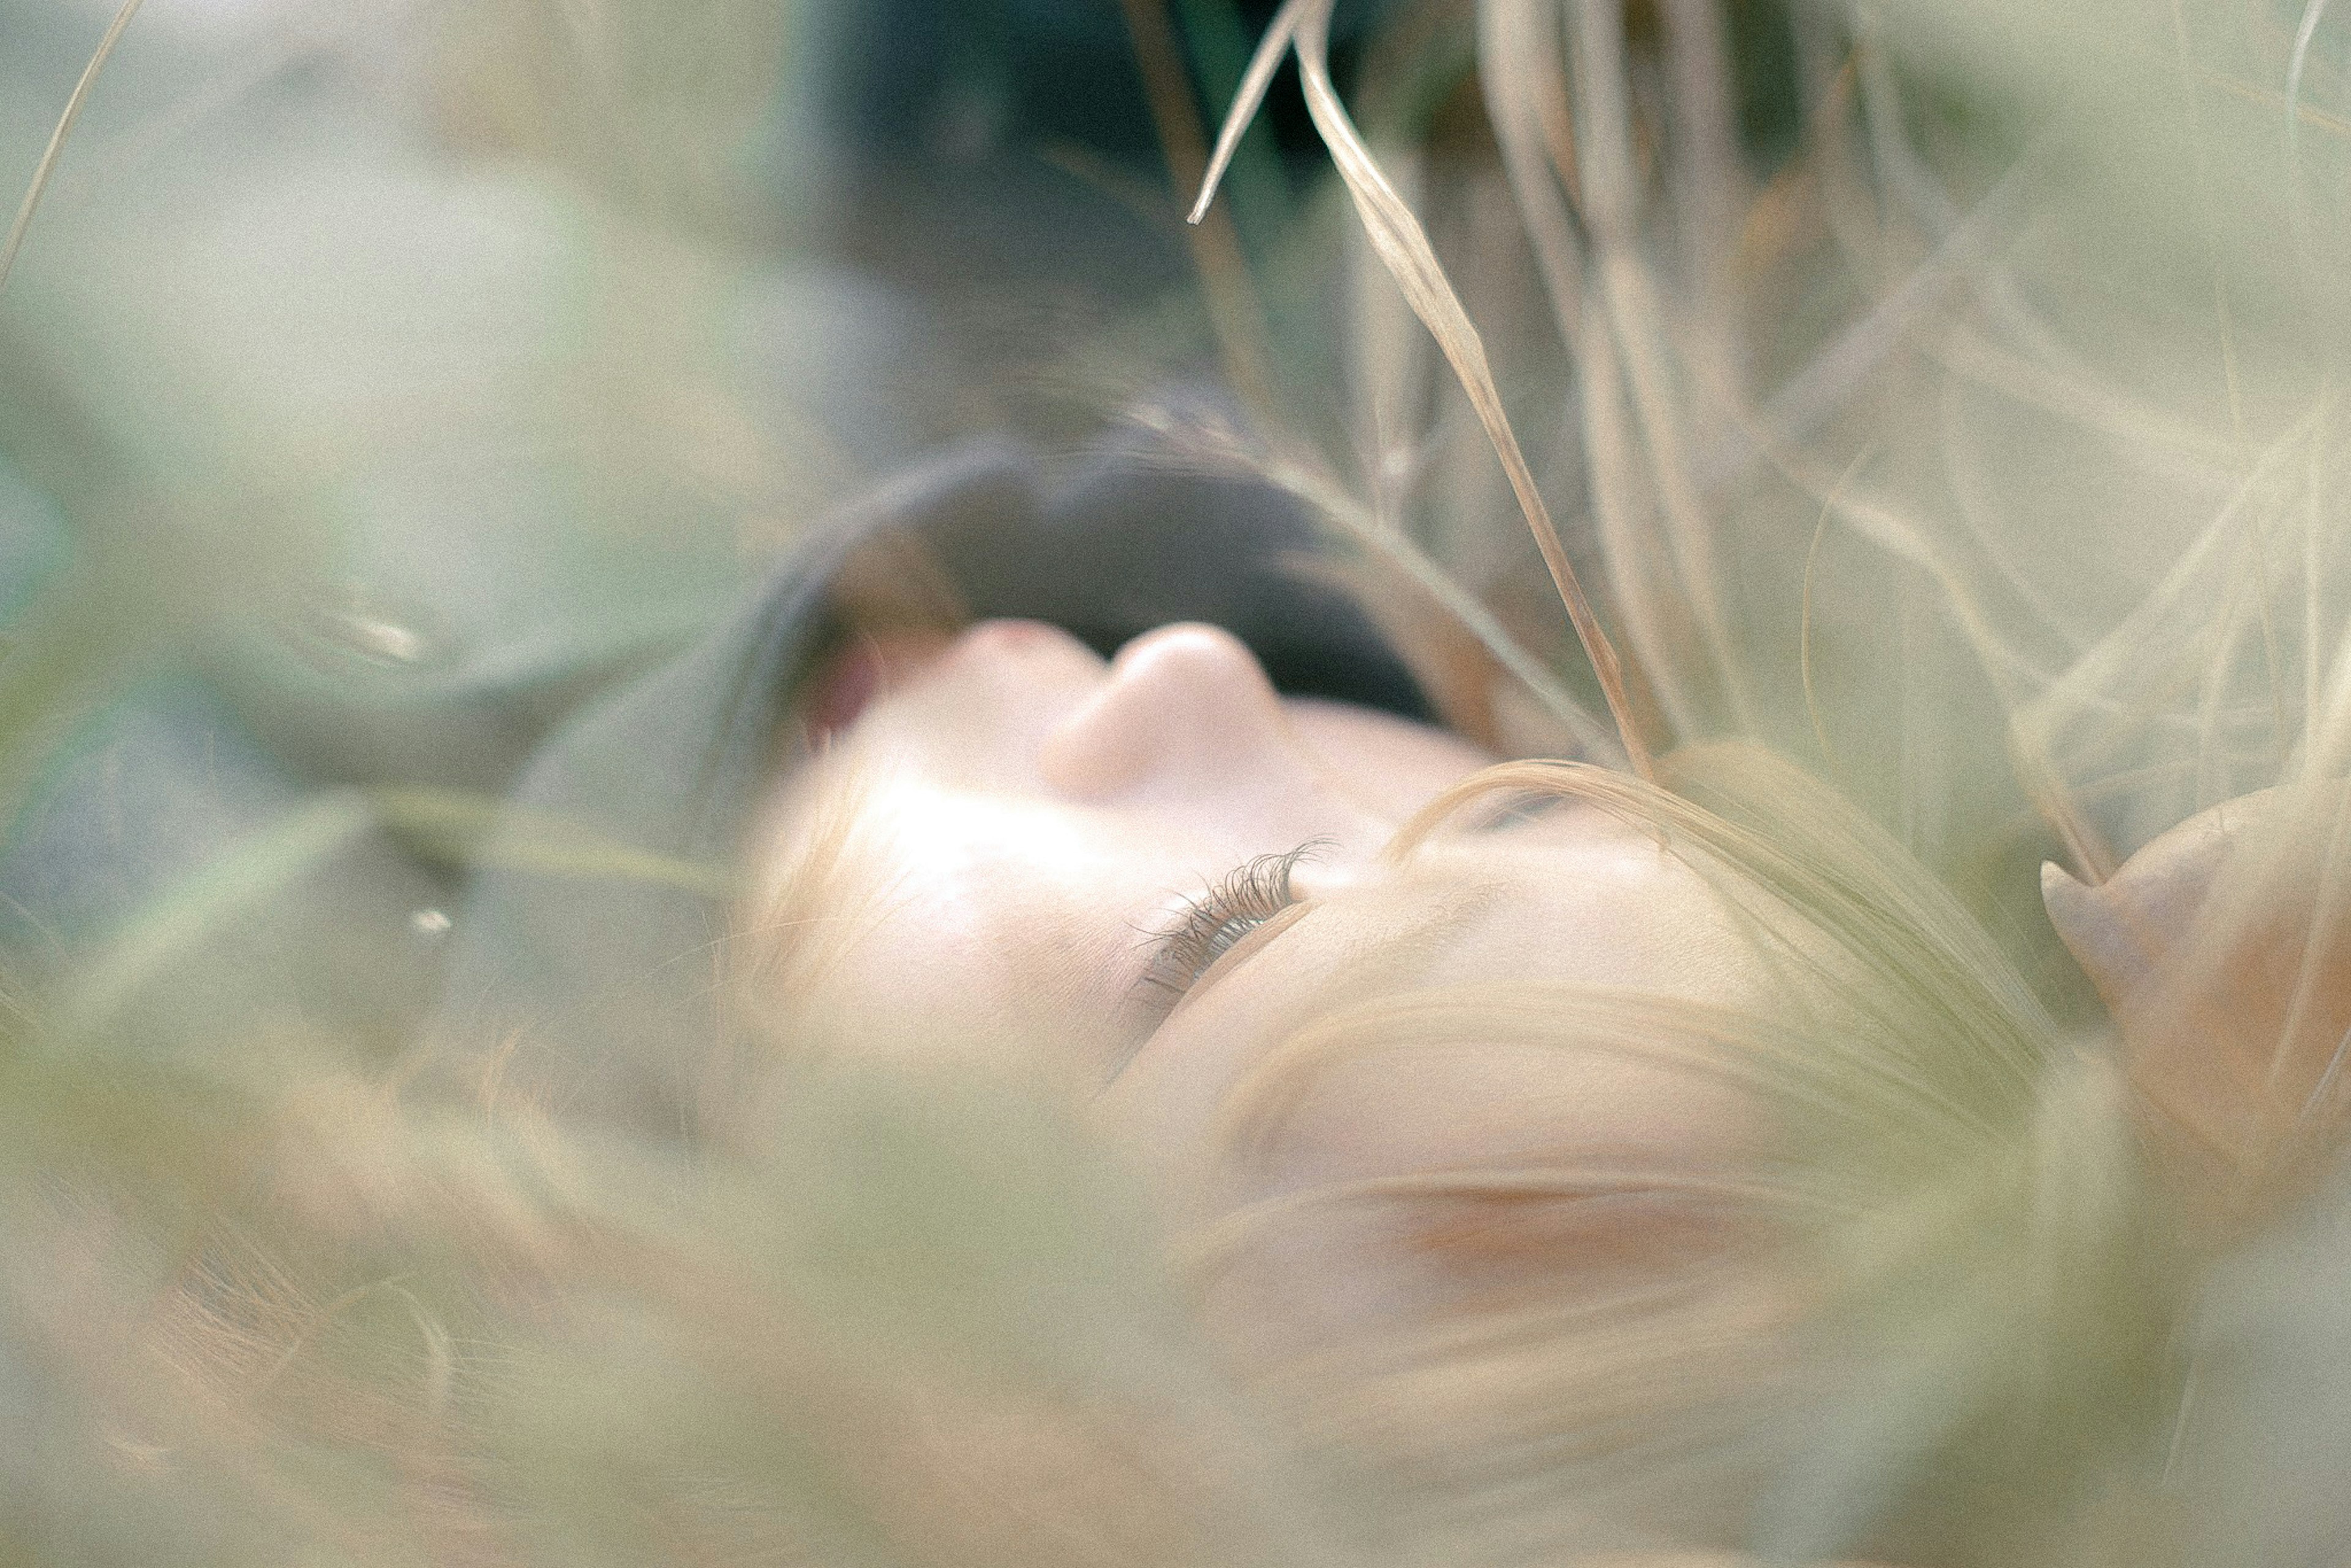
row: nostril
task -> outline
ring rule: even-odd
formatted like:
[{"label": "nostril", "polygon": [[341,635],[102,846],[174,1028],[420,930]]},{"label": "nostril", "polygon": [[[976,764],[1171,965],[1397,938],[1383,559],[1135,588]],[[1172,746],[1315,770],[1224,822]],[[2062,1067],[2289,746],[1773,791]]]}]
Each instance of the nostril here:
[{"label": "nostril", "polygon": [[1222,629],[1198,623],[1162,627],[1128,643],[1113,659],[1109,681],[1049,737],[1039,760],[1047,782],[1078,798],[1101,798],[1163,778],[1190,776],[1203,769],[1241,770],[1250,757],[1283,734],[1280,700],[1270,682],[1245,644]]}]

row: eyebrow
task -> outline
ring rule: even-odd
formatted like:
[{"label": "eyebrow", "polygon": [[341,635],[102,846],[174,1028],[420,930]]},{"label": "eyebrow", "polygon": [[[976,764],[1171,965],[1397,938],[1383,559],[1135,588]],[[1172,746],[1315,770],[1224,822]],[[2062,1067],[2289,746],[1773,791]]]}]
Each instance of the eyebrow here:
[{"label": "eyebrow", "polygon": [[1495,764],[1455,783],[1428,802],[1397,829],[1379,852],[1379,861],[1391,866],[1404,863],[1428,841],[1476,830],[1457,825],[1464,808],[1490,796],[1513,792],[1521,802],[1542,801],[1546,807],[1582,798],[1578,793],[1562,787],[1564,771],[1581,765],[1539,760],[1520,760]]}]

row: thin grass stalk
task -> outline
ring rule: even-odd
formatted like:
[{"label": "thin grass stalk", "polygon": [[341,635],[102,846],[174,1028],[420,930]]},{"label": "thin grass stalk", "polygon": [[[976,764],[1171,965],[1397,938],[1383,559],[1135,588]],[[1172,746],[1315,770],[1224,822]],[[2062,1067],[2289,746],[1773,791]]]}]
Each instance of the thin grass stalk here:
[{"label": "thin grass stalk", "polygon": [[1852,483],[1850,477],[1834,480],[1828,470],[1793,451],[1772,446],[1764,449],[1778,476],[1809,498],[1830,507],[1858,537],[1892,558],[1923,570],[1935,582],[1946,608],[1986,670],[2010,696],[2021,689],[2044,689],[2060,679],[2063,672],[2042,667],[2003,638],[1963,572],[1948,557],[1929,532]]},{"label": "thin grass stalk", "polygon": [[[1855,16],[1859,35],[1850,74],[1856,86],[1878,186],[1885,195],[1900,204],[1933,245],[1942,244],[1964,215],[1915,150],[1906,131],[1904,111],[1886,51],[1880,43],[1877,13],[1865,9]],[[1999,256],[1986,256],[1975,280],[1976,289],[1999,328],[2051,366],[2086,378],[2081,360],[2021,294],[2012,272]],[[1882,218],[1881,239],[1886,239],[1891,220]]]},{"label": "thin grass stalk", "polygon": [[2007,347],[1990,340],[1963,320],[1955,320],[1943,331],[1918,342],[1920,350],[1948,373],[1978,387],[2063,419],[2130,450],[2135,461],[2157,476],[2225,495],[2238,481],[2237,450],[2232,441],[2213,437],[2167,413],[2071,371],[2024,358]]},{"label": "thin grass stalk", "polygon": [[[1940,245],[1965,216],[1911,144],[1895,76],[1878,36],[1876,13],[1865,10],[1856,15],[1862,36],[1855,53],[1854,74],[1879,188],[1904,207],[1932,244]],[[2012,271],[1997,256],[1985,257],[1974,283],[1993,320],[2009,335],[2056,369],[2086,378],[2081,360],[2021,293]]]},{"label": "thin grass stalk", "polygon": [[[1782,478],[1846,522],[1862,538],[1895,558],[1922,569],[1935,584],[1942,605],[1991,682],[2006,714],[2009,748],[2017,780],[2035,810],[2066,847],[2083,878],[2095,883],[2111,874],[2116,861],[2061,780],[2047,753],[2058,722],[2043,706],[2056,686],[2074,674],[2041,671],[2003,639],[1965,579],[1928,534],[1851,486],[1854,468],[1833,483],[1798,453],[1782,447],[1761,430],[1750,427],[1748,434]],[[2019,698],[2024,689],[2040,694],[2028,701]]]},{"label": "thin grass stalk", "polygon": [[[2011,751],[2019,759],[2021,779],[2063,812],[2062,836],[2096,848],[2100,841],[2064,797],[2050,751],[2060,730],[2069,720],[2112,703],[2106,696],[2134,666],[2160,661],[2164,645],[2175,640],[2168,623],[2201,591],[2219,559],[2287,459],[2311,434],[2312,416],[2306,416],[2256,457],[2245,479],[2213,520],[2177,559],[2163,579],[2123,620],[2032,700],[2015,710],[2011,719]],[[2109,850],[2096,862],[2084,862],[2094,883],[2110,875],[2116,860]],[[2207,742],[2214,719],[2199,708],[2194,728],[2199,748]],[[2199,750],[2199,790],[2206,789]],[[2220,642],[2230,641],[2226,625]]]},{"label": "thin grass stalk", "polygon": [[2335,643],[2320,717],[2304,741],[2304,776],[2314,779],[2338,777],[2351,769],[2351,623],[2346,624]]},{"label": "thin grass stalk", "polygon": [[1577,369],[1577,409],[1592,514],[1612,595],[1641,675],[1671,735],[1685,737],[1699,733],[1698,708],[1680,668],[1680,639],[1670,632],[1672,605],[1660,588],[1673,580],[1672,563],[1659,559],[1638,473],[1635,438],[1625,403],[1613,331],[1605,309],[1586,302],[1587,264],[1573,211],[1575,146],[1557,7],[1547,0],[1484,0],[1479,8],[1479,73],[1491,121],[1561,334]]},{"label": "thin grass stalk", "polygon": [[2310,435],[2310,418],[2304,417],[2257,457],[2254,466],[2214,518],[2180,554],[2160,581],[2123,620],[2038,695],[2020,716],[2035,736],[2052,738],[2071,713],[2081,711],[2091,695],[2110,692],[2128,671],[2159,654],[2164,644],[2175,640],[2167,624],[2202,591],[2208,575],[2286,460]]},{"label": "thin grass stalk", "polygon": [[152,669],[170,622],[146,604],[128,607],[108,591],[108,574],[76,564],[26,608],[9,627],[5,657],[0,657],[0,822],[13,822],[31,797],[57,748],[131,682]]},{"label": "thin grass stalk", "polygon": [[1858,93],[1857,54],[1836,31],[1835,23],[1826,10],[1799,5],[1792,14],[1800,81],[1805,107],[1802,131],[1803,163],[1818,191],[1824,226],[1865,289],[1884,270],[1877,204],[1864,171],[1851,117]]},{"label": "thin grass stalk", "polygon": [[1694,337],[1707,347],[1704,380],[1738,395],[1745,384],[1744,332],[1731,270],[1750,189],[1734,116],[1738,98],[1719,0],[1665,0],[1667,62],[1670,78],[1677,172],[1676,190]]},{"label": "thin grass stalk", "polygon": [[[1230,214],[1219,211],[1195,216],[1186,232],[1220,356],[1235,392],[1257,418],[1267,419],[1277,405],[1273,377],[1262,347],[1270,336]],[[1208,153],[1180,47],[1162,0],[1122,0],[1125,20],[1165,158],[1179,190],[1207,179]]]},{"label": "thin grass stalk", "polygon": [[[1233,97],[1246,70],[1257,39],[1237,0],[1171,0],[1189,78],[1196,86],[1196,102],[1222,104]],[[1286,224],[1292,204],[1289,180],[1279,152],[1270,144],[1252,148],[1244,141],[1222,186],[1233,200],[1235,224],[1244,231],[1271,232]]]},{"label": "thin grass stalk", "polygon": [[2304,311],[2315,308],[2323,297],[2318,277],[2319,264],[2312,245],[2310,213],[2304,181],[2304,165],[2301,141],[2301,97],[2311,48],[2328,0],[2306,0],[2290,54],[2283,92],[2284,163],[2290,195],[2290,215],[2295,246],[2296,275]]},{"label": "thin grass stalk", "polygon": [[1480,81],[1502,159],[1561,336],[1578,367],[1578,406],[1593,514],[1614,603],[1641,674],[1672,735],[1697,734],[1697,710],[1678,667],[1677,647],[1656,585],[1671,579],[1670,564],[1656,561],[1655,531],[1642,528],[1643,507],[1634,458],[1635,444],[1618,378],[1614,338],[1604,310],[1584,308],[1586,258],[1552,159],[1574,144],[1559,131],[1571,122],[1556,7],[1547,0],[1482,0],[1479,9]]},{"label": "thin grass stalk", "polygon": [[75,168],[59,172],[52,186],[61,199],[75,200],[84,193],[121,180],[152,161],[166,149],[187,141],[204,121],[237,104],[304,62],[325,56],[329,47],[315,31],[319,5],[310,5],[297,11],[306,28],[297,36],[254,50],[251,57],[210,76],[188,93],[142,118],[138,124],[82,150]]},{"label": "thin grass stalk", "polygon": [[1503,162],[1562,339],[1578,366],[1577,402],[1593,514],[1614,602],[1642,675],[1672,735],[1693,735],[1696,717],[1656,598],[1652,535],[1638,525],[1644,509],[1632,463],[1633,440],[1616,373],[1614,340],[1604,311],[1584,309],[1585,259],[1573,214],[1546,152],[1559,151],[1558,128],[1570,124],[1556,7],[1543,0],[1482,0],[1479,9],[1480,81]]},{"label": "thin grass stalk", "polygon": [[2012,218],[2021,214],[2031,179],[2055,142],[2045,137],[2026,151],[1938,247],[1859,320],[1849,326],[1771,394],[1749,427],[1736,422],[1710,454],[1699,477],[1709,487],[1729,483],[1741,476],[1759,454],[1752,443],[1760,438],[1779,448],[1805,438],[1852,399],[1858,388],[1889,359],[1917,323],[1946,298],[1988,255]]},{"label": "thin grass stalk", "polygon": [[2068,657],[2077,655],[2090,638],[2069,624],[2064,612],[2001,542],[1993,519],[1998,516],[1998,494],[1987,495],[1979,463],[1970,460],[1978,455],[1959,397],[1966,385],[1959,377],[1946,377],[1941,384],[1938,444],[1945,486],[1952,500],[1959,535],[1989,566],[1997,582],[2029,612],[2037,628],[2061,641]]},{"label": "thin grass stalk", "polygon": [[1203,221],[1211,205],[1215,193],[1279,68],[1291,47],[1301,15],[1312,0],[1286,0],[1262,37],[1223,122],[1187,222],[1196,225]]},{"label": "thin grass stalk", "polygon": [[[1722,449],[1742,449],[1742,461],[1763,461],[1785,482],[1816,501],[1836,501],[1836,515],[1876,547],[1931,574],[1980,662],[2013,695],[2019,688],[2044,692],[2064,678],[2064,671],[2040,667],[2001,635],[1959,570],[1931,534],[1868,496],[1845,489],[1798,448],[1790,434],[1763,419],[1732,409],[1733,425]],[[2077,692],[2083,709],[2122,714],[2127,707],[2087,688]],[[1894,341],[1870,322],[1861,322],[1867,334],[1889,349]],[[2231,492],[2242,499],[2243,482],[2231,476]],[[1837,342],[1855,349],[1855,330]]]},{"label": "thin grass stalk", "polygon": [[1424,482],[1427,463],[1426,444],[1412,433],[1428,404],[1431,372],[1424,349],[1426,336],[1366,246],[1351,246],[1348,258],[1350,292],[1350,394],[1366,490],[1383,517],[1402,517],[1411,494]]},{"label": "thin grass stalk", "polygon": [[2275,610],[2272,601],[2271,552],[2269,519],[2265,514],[2255,515],[2252,548],[2253,559],[2255,608],[2262,641],[2263,669],[2271,715],[2274,771],[2279,778],[2284,775],[2292,748],[2286,715],[2285,672]]},{"label": "thin grass stalk", "polygon": [[2346,622],[2328,658],[2320,592],[2327,565],[2326,546],[2337,540],[2328,528],[2325,480],[2333,402],[2331,371],[2324,381],[2315,402],[2304,491],[2304,526],[2305,720],[2301,740],[2300,775],[2309,780],[2339,777],[2351,767],[2351,622]]},{"label": "thin grass stalk", "polygon": [[1380,254],[1443,349],[1493,444],[1600,685],[1634,771],[1646,779],[1653,777],[1648,743],[1631,705],[1618,655],[1589,604],[1509,421],[1476,329],[1455,295],[1416,220],[1393,192],[1354,131],[1329,75],[1327,55],[1328,0],[1310,10],[1300,30],[1297,46],[1309,107]]},{"label": "thin grass stalk", "polygon": [[[1431,402],[1433,350],[1426,333],[1358,225],[1345,231],[1343,239],[1349,312],[1350,404],[1358,418],[1367,489],[1376,499],[1375,509],[1384,518],[1404,516],[1406,496],[1420,485],[1426,466],[1426,438],[1419,434]],[[1402,193],[1411,201],[1419,199],[1422,165],[1410,156],[1395,159],[1389,166]]]},{"label": "thin grass stalk", "polygon": [[1636,242],[1637,192],[1635,179],[1620,8],[1613,0],[1578,0],[1572,58],[1580,112],[1577,120],[1585,213],[1593,239],[1604,301],[1608,307],[1665,528],[1685,601],[1737,728],[1755,728],[1722,607],[1709,517],[1694,481],[1675,404],[1670,356],[1665,351],[1660,310]]},{"label": "thin grass stalk", "polygon": [[1636,455],[1639,444],[1621,379],[1613,330],[1604,308],[1594,299],[1580,337],[1578,402],[1594,527],[1601,544],[1604,568],[1647,685],[1672,735],[1687,739],[1703,732],[1702,712],[1684,669],[1687,639],[1677,634],[1674,624],[1678,602],[1669,590],[1676,578],[1672,561],[1660,558],[1655,516]]},{"label": "thin grass stalk", "polygon": [[2331,369],[2324,372],[2315,402],[2315,418],[2304,488],[2303,514],[2303,627],[2302,631],[2303,715],[2301,739],[2304,764],[2308,763],[2310,743],[2321,726],[2322,682],[2321,651],[2324,644],[2321,586],[2324,565],[2321,549],[2325,511],[2325,456],[2330,428],[2333,396]]},{"label": "thin grass stalk", "polygon": [[1813,664],[1813,633],[1814,591],[1819,555],[1840,494],[1859,476],[1878,452],[1875,443],[1860,451],[1839,477],[1822,505],[1821,514],[1807,551],[1802,586],[1799,636],[1799,673],[1807,715],[1825,762],[1834,774],[1842,765],[1829,737],[1817,697]]},{"label": "thin grass stalk", "polygon": [[1894,217],[1886,208],[1896,202],[1927,234],[1938,237],[1959,215],[1913,154],[1901,123],[1901,111],[1888,55],[1880,43],[1875,14],[1864,8],[1855,18],[1857,33],[1853,59],[1862,124],[1880,198],[1880,238],[1890,239]]},{"label": "thin grass stalk", "polygon": [[1477,640],[1491,657],[1573,734],[1588,753],[1614,759],[1621,754],[1621,741],[1609,726],[1589,712],[1535,656],[1511,637],[1491,612],[1405,534],[1372,516],[1319,465],[1274,457],[1259,465],[1261,476],[1311,507],[1370,553],[1399,570]]},{"label": "thin grass stalk", "polygon": [[277,895],[363,832],[372,821],[366,798],[359,791],[339,791],[319,797],[246,839],[148,904],[74,977],[57,1025],[61,1038],[78,1044],[109,1024],[141,989],[238,915]]},{"label": "thin grass stalk", "polygon": [[4,242],[0,242],[0,290],[5,287],[42,198],[49,183],[64,145],[80,114],[93,86],[144,0],[124,0],[85,68],[53,131]]},{"label": "thin grass stalk", "polygon": [[[1309,110],[1382,259],[1445,352],[1494,446],[1600,685],[1633,771],[1646,779],[1655,776],[1650,748],[1630,704],[1621,663],[1582,590],[1504,410],[1480,340],[1414,215],[1389,185],[1350,121],[1329,74],[1327,34],[1332,0],[1291,0],[1278,16],[1268,39],[1286,38],[1297,52]],[[1220,145],[1238,141],[1238,116],[1262,98],[1263,82],[1258,80],[1253,99],[1247,81]],[[1271,76],[1253,64],[1251,79]]]},{"label": "thin grass stalk", "polygon": [[1563,88],[1558,74],[1562,50],[1554,8],[1541,0],[1481,0],[1478,7],[1479,83],[1508,178],[1520,207],[1536,264],[1565,346],[1575,349],[1582,313],[1582,294],[1585,258],[1568,203],[1555,184],[1544,156],[1550,124],[1562,112]]},{"label": "thin grass stalk", "polygon": [[2182,0],[2171,0],[2169,10],[2183,118],[2192,154],[2193,184],[2203,256],[2210,274],[2212,298],[2220,344],[2223,383],[2232,429],[2241,446],[2249,448],[2250,439],[2244,413],[2243,392],[2231,291],[2202,113],[2202,94]]}]

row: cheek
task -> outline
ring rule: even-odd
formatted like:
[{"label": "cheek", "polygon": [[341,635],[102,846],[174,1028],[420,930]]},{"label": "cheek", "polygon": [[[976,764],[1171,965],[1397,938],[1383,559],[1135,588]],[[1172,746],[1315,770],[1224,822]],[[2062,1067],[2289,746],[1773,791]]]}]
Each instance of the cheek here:
[{"label": "cheek", "polygon": [[1103,663],[1083,645],[1055,629],[1027,622],[989,622],[965,633],[947,653],[867,712],[850,734],[850,743],[871,766],[885,768],[952,789],[1036,797],[1044,788],[1036,761],[1048,737],[1102,677]]},{"label": "cheek", "polygon": [[800,996],[776,998],[799,1027],[866,1058],[918,1066],[961,1062],[1079,1077],[1096,1084],[1120,1020],[1127,972],[1140,964],[1135,910],[1155,886],[1131,850],[1081,814],[973,793],[900,787],[870,791],[860,813],[854,848],[862,890],[835,900],[815,916],[837,939],[834,955]]}]

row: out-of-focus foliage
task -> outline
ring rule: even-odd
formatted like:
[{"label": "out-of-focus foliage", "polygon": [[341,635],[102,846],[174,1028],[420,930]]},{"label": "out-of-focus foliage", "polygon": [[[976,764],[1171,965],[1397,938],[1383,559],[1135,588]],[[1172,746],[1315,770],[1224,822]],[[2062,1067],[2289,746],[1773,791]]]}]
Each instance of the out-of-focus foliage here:
[{"label": "out-of-focus foliage", "polygon": [[[1542,735],[1541,706],[1601,706],[1490,445],[1353,216],[1287,80],[1233,167],[1229,245],[1180,226],[1206,137],[1155,112],[1126,25],[1160,17],[1211,126],[1272,6],[708,0],[464,0],[354,5],[152,0],[93,95],[0,313],[0,1563],[1378,1563],[1361,1475],[1300,1456],[1279,1392],[1246,1391],[1202,1335],[1129,1178],[1016,1084],[787,1073],[765,1138],[683,1152],[566,1124],[559,1106],[434,1097],[417,1055],[466,853],[522,756],[574,700],[709,621],[822,514],[942,440],[1009,425],[1062,443],[1123,415],[1167,428],[1196,382],[1222,378],[1236,413],[1174,432],[1205,461],[1253,466],[1447,592],[1528,675],[1497,726]],[[2199,805],[2277,780],[2339,778],[2351,740],[2339,406],[2348,18],[2230,0],[1806,8],[1409,0],[1330,12],[1332,89],[1387,183],[1483,341],[1491,395],[1633,674],[1631,708],[1656,744],[1757,735],[1847,790],[1990,926],[2067,1019],[2095,1021],[2032,903],[2042,855],[2105,865]],[[2036,1452],[2035,1538],[1925,1516],[1980,1560],[2267,1562],[2339,1552],[2341,1237],[2318,1221],[2262,1244],[2181,1339],[2179,1382],[2144,1390],[2153,1456]],[[2010,1470],[1906,1416],[2106,1385],[1996,1362],[2001,1324],[2093,1344],[2109,1280],[2019,1302],[1995,1270],[2104,1224],[2116,1114],[2085,1092],[2044,1107],[2023,1153],[1843,1238],[1867,1352],[1808,1413],[1782,1539],[1844,1551],[1930,1452]],[[0,0],[0,159],[26,173],[108,12],[83,0]]]},{"label": "out-of-focus foliage", "polygon": [[[989,382],[1004,367],[1064,409],[1090,399],[1047,367],[1172,283],[1180,241],[1132,212],[1134,149],[1151,144],[1114,27],[1102,153],[1054,149],[1006,118],[1003,72],[951,61],[946,95],[888,91],[926,46],[879,8],[721,4],[196,5],[157,0],[100,76],[0,306],[0,1563],[1089,1561],[1124,1540],[1140,1556],[1267,1560],[1311,1517],[1194,1343],[1122,1177],[1016,1087],[795,1077],[773,1139],[692,1155],[565,1128],[537,1106],[444,1102],[412,1082],[464,862],[519,759],[572,701],[709,622],[823,515],[944,438],[992,430],[1038,394]],[[0,150],[26,175],[109,12],[25,0],[0,9]],[[594,874],[643,874],[643,857],[553,834],[548,850]]]}]

